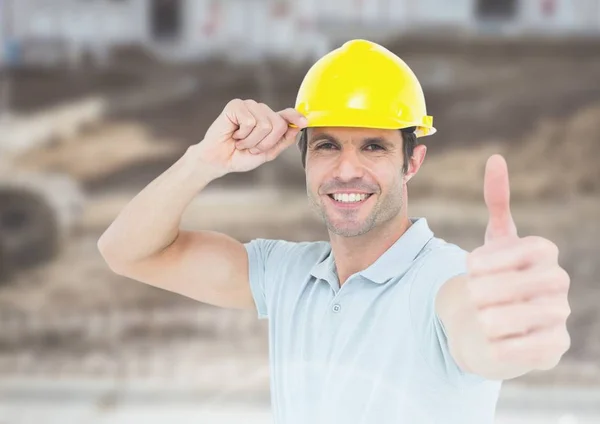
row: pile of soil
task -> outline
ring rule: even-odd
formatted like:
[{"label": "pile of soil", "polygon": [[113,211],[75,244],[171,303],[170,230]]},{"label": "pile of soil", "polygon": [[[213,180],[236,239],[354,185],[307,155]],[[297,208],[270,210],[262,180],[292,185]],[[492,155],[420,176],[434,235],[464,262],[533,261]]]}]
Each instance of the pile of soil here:
[{"label": "pile of soil", "polygon": [[477,148],[472,147],[455,149],[427,159],[421,171],[413,181],[411,195],[418,196],[436,195],[457,198],[479,198],[482,194],[485,162],[492,153],[502,153],[508,162],[511,185],[511,197],[515,200],[562,198],[578,195],[589,196],[600,192],[600,168],[597,164],[600,159],[600,103],[582,108],[564,119],[544,119],[538,122],[534,130],[514,142],[500,139],[492,140]]},{"label": "pile of soil", "polygon": [[536,131],[523,138],[522,146],[512,145],[506,154],[515,162],[513,166],[519,186],[528,187],[532,197],[559,197],[576,194],[591,195],[600,192],[600,130],[600,103],[579,110],[563,120],[547,120],[540,122]]},{"label": "pile of soil", "polygon": [[31,68],[26,67],[12,70],[8,74],[11,87],[10,94],[10,108],[20,114],[34,113],[61,103],[100,94],[119,93],[123,90],[134,89],[141,81],[136,74],[118,69],[99,70],[95,69],[72,70],[66,67],[46,68]]}]

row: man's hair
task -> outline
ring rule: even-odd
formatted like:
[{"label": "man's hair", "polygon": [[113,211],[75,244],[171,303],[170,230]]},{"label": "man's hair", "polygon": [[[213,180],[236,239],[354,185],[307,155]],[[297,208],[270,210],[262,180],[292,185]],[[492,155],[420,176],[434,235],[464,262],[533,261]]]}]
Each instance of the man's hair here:
[{"label": "man's hair", "polygon": [[[416,127],[410,127],[408,128],[400,129],[403,141],[403,155],[404,159],[403,168],[403,173],[407,173],[409,161],[413,154],[414,149],[417,144],[417,138],[415,132]],[[301,152],[302,166],[306,167],[306,159],[308,139],[307,130],[305,127],[300,133],[300,137],[298,143],[299,148]]]}]

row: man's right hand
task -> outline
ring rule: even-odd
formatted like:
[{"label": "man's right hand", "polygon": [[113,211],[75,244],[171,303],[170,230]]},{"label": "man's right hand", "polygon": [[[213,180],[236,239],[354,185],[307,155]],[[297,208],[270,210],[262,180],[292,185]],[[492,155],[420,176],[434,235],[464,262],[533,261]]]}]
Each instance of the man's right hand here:
[{"label": "man's right hand", "polygon": [[305,117],[294,109],[289,108],[279,112],[275,112],[266,105],[252,100],[244,100],[236,99],[229,102],[219,116],[208,129],[203,140],[196,146],[199,156],[204,164],[214,170],[216,178],[232,172],[243,172],[252,170],[265,163],[274,159],[289,146],[293,144],[299,131],[307,126],[307,121]]}]

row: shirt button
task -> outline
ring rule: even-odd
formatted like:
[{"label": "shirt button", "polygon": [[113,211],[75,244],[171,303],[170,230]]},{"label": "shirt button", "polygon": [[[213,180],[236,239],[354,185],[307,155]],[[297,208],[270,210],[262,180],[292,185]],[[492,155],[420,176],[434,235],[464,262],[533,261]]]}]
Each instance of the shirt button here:
[{"label": "shirt button", "polygon": [[338,312],[341,310],[341,306],[338,304],[334,304],[332,308],[333,312],[337,313]]}]

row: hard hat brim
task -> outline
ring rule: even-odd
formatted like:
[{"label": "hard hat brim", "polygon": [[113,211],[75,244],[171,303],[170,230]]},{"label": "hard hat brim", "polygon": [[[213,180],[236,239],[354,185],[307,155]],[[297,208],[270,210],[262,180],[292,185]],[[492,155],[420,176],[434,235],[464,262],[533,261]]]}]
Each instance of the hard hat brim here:
[{"label": "hard hat brim", "polygon": [[304,115],[308,121],[307,127],[344,127],[365,128],[388,129],[400,129],[412,127],[416,127],[415,134],[419,137],[428,136],[437,132],[436,128],[432,126],[432,116],[426,116],[422,122],[411,121],[371,114],[362,110],[356,110],[348,109],[342,114],[329,111],[312,111]]}]

